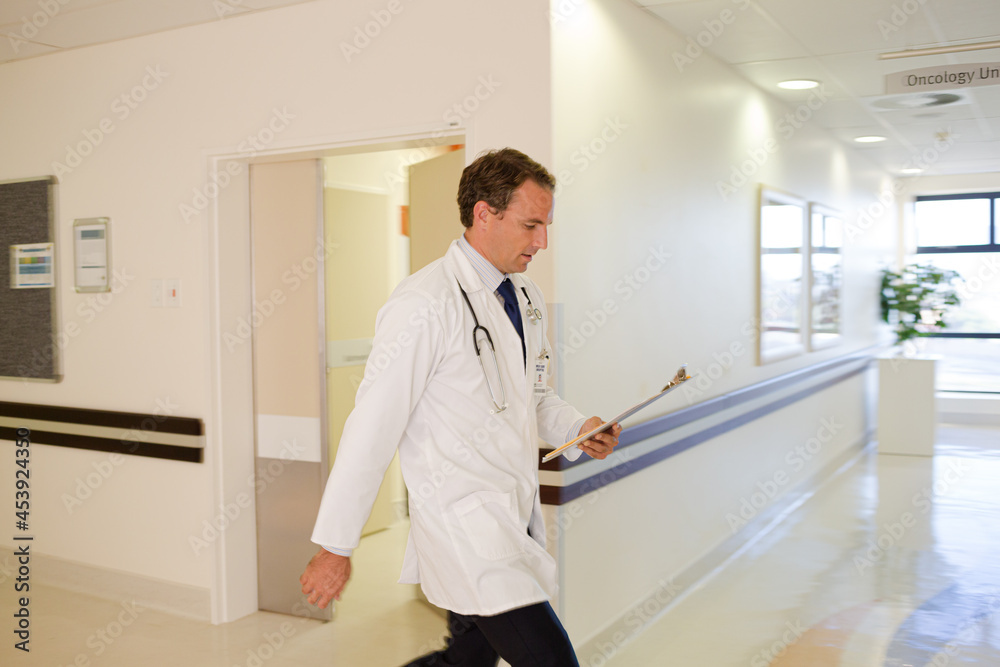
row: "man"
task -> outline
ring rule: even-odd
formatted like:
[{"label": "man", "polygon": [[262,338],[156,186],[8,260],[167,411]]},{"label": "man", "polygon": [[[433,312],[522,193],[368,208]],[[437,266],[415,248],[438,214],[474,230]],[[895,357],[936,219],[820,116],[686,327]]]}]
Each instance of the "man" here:
[{"label": "man", "polygon": [[[514,667],[578,665],[569,639],[548,603],[556,588],[555,562],[544,548],[545,534],[538,495],[537,439],[558,446],[602,424],[598,417],[586,419],[546,385],[550,347],[545,336],[544,298],[535,284],[521,275],[538,251],[547,247],[547,227],[552,221],[554,177],[531,158],[510,148],[483,154],[463,171],[457,199],[465,232],[441,258],[402,281],[378,315],[373,348],[353,410],[346,423],[311,540],[325,547],[311,560],[300,581],[310,603],[324,607],[339,596],[350,575],[350,560],[386,469],[397,448],[407,489],[411,526],[400,583],[420,583],[429,602],[448,610],[451,636],[446,649],[417,659],[412,665],[495,666],[499,655]],[[619,425],[566,452],[571,459],[584,452],[601,460],[618,444]]]}]

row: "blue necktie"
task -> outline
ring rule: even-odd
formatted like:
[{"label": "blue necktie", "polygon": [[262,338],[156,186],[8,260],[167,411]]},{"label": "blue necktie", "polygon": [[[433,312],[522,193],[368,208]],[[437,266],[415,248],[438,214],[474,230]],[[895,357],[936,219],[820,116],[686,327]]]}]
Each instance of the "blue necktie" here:
[{"label": "blue necktie", "polygon": [[503,299],[504,303],[504,309],[518,334],[521,339],[522,353],[522,360],[526,363],[526,353],[521,316],[515,291],[512,283],[508,277],[499,286],[497,291]]}]

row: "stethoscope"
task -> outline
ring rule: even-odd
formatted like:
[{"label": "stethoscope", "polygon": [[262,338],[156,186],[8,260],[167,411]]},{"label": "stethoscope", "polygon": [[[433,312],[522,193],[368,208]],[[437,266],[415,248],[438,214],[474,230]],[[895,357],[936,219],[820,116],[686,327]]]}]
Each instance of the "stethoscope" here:
[{"label": "stethoscope", "polygon": [[536,323],[541,323],[542,315],[539,309],[533,307],[530,297],[525,289],[522,285],[521,290],[527,299],[526,315],[531,322]]},{"label": "stethoscope", "polygon": [[[489,330],[480,325],[474,309],[464,288],[459,281],[459,287],[472,315],[474,323],[473,334],[474,347],[482,369],[488,390],[490,394],[495,410],[491,410],[491,414],[497,414],[507,409],[508,405],[506,400],[505,389],[499,367],[494,344]],[[485,335],[485,339],[492,355],[493,363],[500,389],[500,401],[497,400],[487,369],[482,357],[480,331]],[[521,290],[524,294],[528,303],[525,313],[526,317],[534,324],[539,324],[542,319],[541,311],[533,306],[526,289],[522,286]]]}]

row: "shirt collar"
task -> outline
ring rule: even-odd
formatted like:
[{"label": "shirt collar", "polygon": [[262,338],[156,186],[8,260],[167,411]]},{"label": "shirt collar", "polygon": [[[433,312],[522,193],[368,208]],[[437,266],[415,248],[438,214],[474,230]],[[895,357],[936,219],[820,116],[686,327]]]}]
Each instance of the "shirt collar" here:
[{"label": "shirt collar", "polygon": [[465,238],[464,234],[458,238],[458,246],[465,255],[480,278],[484,286],[491,292],[495,292],[499,286],[505,279],[509,278],[509,274],[502,272],[480,254]]}]

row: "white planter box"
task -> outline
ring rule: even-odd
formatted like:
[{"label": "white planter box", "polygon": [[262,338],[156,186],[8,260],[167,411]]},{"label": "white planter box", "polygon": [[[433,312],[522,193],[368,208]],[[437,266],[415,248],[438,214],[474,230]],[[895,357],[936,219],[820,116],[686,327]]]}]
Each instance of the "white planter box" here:
[{"label": "white planter box", "polygon": [[934,356],[916,357],[879,357],[878,449],[879,453],[930,456],[934,455],[934,445],[936,437],[937,413],[935,394],[935,368],[938,357]]}]

